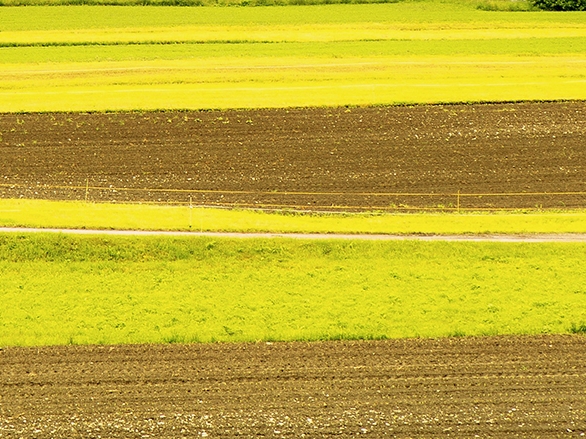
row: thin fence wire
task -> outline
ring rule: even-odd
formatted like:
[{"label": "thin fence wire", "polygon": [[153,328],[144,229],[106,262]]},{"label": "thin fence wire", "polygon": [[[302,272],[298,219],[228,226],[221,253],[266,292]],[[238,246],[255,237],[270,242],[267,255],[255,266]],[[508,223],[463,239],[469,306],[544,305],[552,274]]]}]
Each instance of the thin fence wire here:
[{"label": "thin fence wire", "polygon": [[[5,183],[0,183],[0,197],[11,198],[17,191],[22,198],[74,199],[89,202],[135,202],[148,204],[189,205],[201,207],[232,208],[242,208],[268,210],[310,210],[339,211],[348,210],[419,211],[520,210],[559,208],[586,208],[586,192],[581,191],[529,192],[489,192],[475,193],[457,192],[437,193],[374,192],[272,191],[159,188],[122,187],[90,185],[88,180],[85,185],[56,185],[40,184],[36,185]],[[297,203],[271,202],[271,198],[289,198],[314,197],[314,202],[306,204]],[[356,201],[352,204],[318,203],[320,198],[327,199],[350,198]],[[531,199],[532,205],[523,205],[515,201],[512,206],[502,202],[514,198]],[[253,200],[223,200],[224,195],[249,198]],[[165,200],[158,199],[152,194],[173,195]],[[193,200],[196,195],[209,196],[216,199],[207,199]],[[133,195],[121,200],[116,195],[122,193]],[[63,193],[47,197],[49,191],[62,191]],[[387,198],[387,204],[374,202],[368,199],[381,200]],[[408,201],[400,203],[389,201],[394,198]],[[470,202],[470,200],[482,200],[486,205]],[[497,200],[487,204],[486,199]],[[564,201],[571,199],[571,204]],[[538,203],[541,198],[544,203]]]}]

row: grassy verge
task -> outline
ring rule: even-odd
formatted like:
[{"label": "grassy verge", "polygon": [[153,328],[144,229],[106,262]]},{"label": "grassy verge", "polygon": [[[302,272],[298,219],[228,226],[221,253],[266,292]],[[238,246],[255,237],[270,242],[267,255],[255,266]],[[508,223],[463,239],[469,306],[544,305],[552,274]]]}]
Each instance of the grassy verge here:
[{"label": "grassy verge", "polygon": [[195,238],[76,237],[63,235],[21,235],[5,234],[0,236],[0,345],[45,345],[75,343],[144,343],[410,337],[433,337],[463,335],[566,333],[582,328],[586,321],[586,270],[583,260],[586,244],[502,244],[488,243],[300,241],[286,240],[242,240]]},{"label": "grassy verge", "polygon": [[17,227],[154,230],[227,231],[233,232],[318,233],[421,234],[482,234],[487,233],[510,234],[567,233],[586,233],[586,211],[541,211],[484,213],[406,213],[322,214],[266,213],[258,211],[179,207],[175,206],[128,204],[97,204],[77,202],[62,202],[38,200],[16,200],[2,199],[0,203],[0,227]]}]

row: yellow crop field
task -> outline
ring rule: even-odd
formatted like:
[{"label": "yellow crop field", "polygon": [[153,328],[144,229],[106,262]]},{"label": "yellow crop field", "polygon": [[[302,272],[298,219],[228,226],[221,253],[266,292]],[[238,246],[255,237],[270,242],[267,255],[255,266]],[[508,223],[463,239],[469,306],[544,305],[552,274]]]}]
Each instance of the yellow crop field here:
[{"label": "yellow crop field", "polygon": [[1,81],[2,111],[68,111],[182,108],[188,109],[281,107],[292,106],[321,106],[482,101],[578,99],[586,98],[586,62],[567,57],[543,58],[534,57],[489,59],[476,57],[459,58],[431,57],[404,58],[376,59],[355,58],[342,60],[297,58],[265,59],[220,59],[211,64],[207,60],[135,62],[110,62],[31,67],[20,65],[0,74]]},{"label": "yellow crop field", "polygon": [[[416,103],[586,99],[586,23],[576,14],[554,14],[542,12],[489,12],[476,9],[471,5],[428,2],[419,4],[337,5],[285,8],[296,12],[286,15],[281,8],[255,8],[256,16],[246,8],[196,8],[181,16],[174,7],[136,7],[131,14],[127,7],[50,7],[20,8],[17,16],[7,8],[0,10],[0,20],[7,24],[0,34],[0,112],[159,109],[249,108],[268,107],[363,105]],[[63,21],[48,22],[35,18],[46,9],[56,16],[63,10]],[[87,23],[80,17],[91,12],[97,19]]]}]

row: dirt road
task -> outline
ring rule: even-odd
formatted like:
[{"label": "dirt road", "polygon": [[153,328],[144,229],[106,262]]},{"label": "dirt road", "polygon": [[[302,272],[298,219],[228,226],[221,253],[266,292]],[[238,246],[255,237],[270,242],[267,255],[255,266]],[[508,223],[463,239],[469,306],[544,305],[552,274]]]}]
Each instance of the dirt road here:
[{"label": "dirt road", "polygon": [[255,344],[164,345],[21,348],[5,348],[0,351],[0,438],[69,438],[292,437],[419,437],[434,438],[515,437],[538,438],[584,437],[586,430],[586,338],[582,336],[539,336],[530,337],[451,338],[436,340],[413,340]]},{"label": "dirt road", "polygon": [[380,234],[329,234],[307,233],[249,233],[227,232],[192,232],[168,231],[120,230],[63,229],[41,228],[20,228],[0,227],[0,233],[62,233],[80,235],[107,235],[130,236],[168,236],[197,237],[201,236],[245,239],[252,238],[266,238],[271,239],[280,238],[322,240],[326,239],[391,241],[404,240],[431,241],[439,241],[496,242],[533,242],[537,243],[544,242],[586,242],[586,234],[573,233],[557,234],[529,234],[521,235],[517,234],[497,235],[484,234],[480,235],[430,235],[414,234],[402,235]]}]

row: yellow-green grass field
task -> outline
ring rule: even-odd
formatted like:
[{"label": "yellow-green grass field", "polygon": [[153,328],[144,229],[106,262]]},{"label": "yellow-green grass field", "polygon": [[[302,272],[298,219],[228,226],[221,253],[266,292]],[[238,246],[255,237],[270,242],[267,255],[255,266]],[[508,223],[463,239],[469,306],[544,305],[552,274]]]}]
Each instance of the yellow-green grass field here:
[{"label": "yellow-green grass field", "polygon": [[586,323],[586,244],[514,244],[490,243],[309,241],[282,239],[246,240],[201,238],[111,237],[23,234],[0,234],[0,345],[95,344],[283,340],[312,340],[512,334],[583,332]]},{"label": "yellow-green grass field", "polygon": [[37,6],[0,8],[0,112],[232,108],[492,101],[586,99],[586,23],[583,13],[481,11],[474,2],[440,1],[382,4],[236,8],[228,7]]},{"label": "yellow-green grass field", "polygon": [[91,203],[1,199],[0,204],[0,227],[78,228],[89,229],[200,231],[211,232],[327,233],[358,234],[435,234],[442,235],[465,234],[533,234],[586,233],[586,211],[519,211],[444,213],[352,213],[306,214],[287,212],[269,212],[245,210],[142,204],[97,204]]}]

